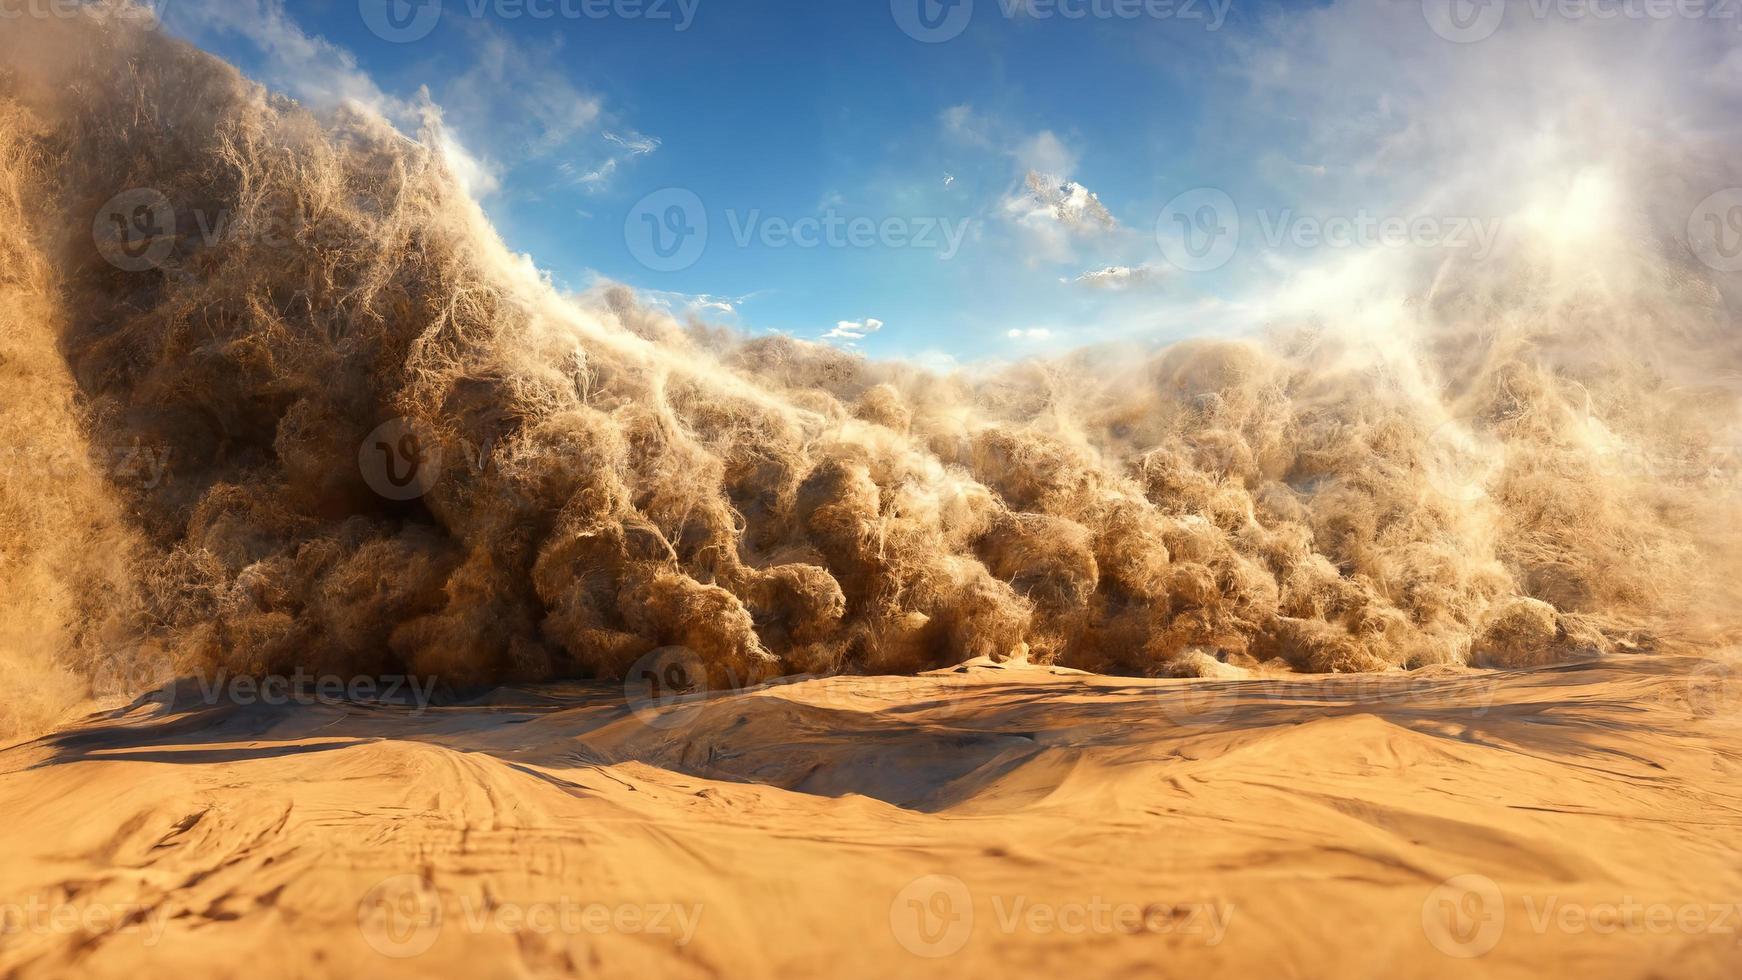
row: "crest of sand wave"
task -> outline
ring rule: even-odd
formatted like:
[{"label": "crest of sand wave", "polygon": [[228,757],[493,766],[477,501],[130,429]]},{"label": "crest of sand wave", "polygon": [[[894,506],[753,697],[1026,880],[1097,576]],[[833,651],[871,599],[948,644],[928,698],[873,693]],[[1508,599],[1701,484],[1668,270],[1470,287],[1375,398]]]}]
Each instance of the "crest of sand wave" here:
[{"label": "crest of sand wave", "polygon": [[[11,229],[0,279],[0,432],[20,451],[97,458],[119,446],[148,450],[164,469],[149,482],[111,466],[58,474],[11,465],[0,482],[0,599],[9,673],[75,686],[174,670],[412,672],[456,684],[620,673],[657,647],[688,646],[724,684],[795,672],[913,672],[984,655],[1148,675],[1267,663],[1305,671],[1364,671],[1431,664],[1530,665],[1726,631],[1736,511],[1737,358],[1722,293],[1693,261],[1618,218],[1588,231],[1614,254],[1570,264],[1567,242],[1528,229],[1499,261],[1354,261],[1293,285],[1333,293],[1382,279],[1392,300],[1338,323],[1285,327],[1263,341],[1198,340],[1158,350],[1102,349],[947,379],[788,338],[745,338],[660,315],[620,287],[568,298],[501,242],[435,152],[355,109],[316,114],[261,89],[218,60],[125,18],[9,21],[0,41],[0,202]],[[394,418],[428,434],[447,463],[426,495],[400,503],[374,493],[357,463],[366,436]],[[175,235],[156,263],[133,272],[106,261],[91,223],[118,194],[145,188],[172,206]]]}]

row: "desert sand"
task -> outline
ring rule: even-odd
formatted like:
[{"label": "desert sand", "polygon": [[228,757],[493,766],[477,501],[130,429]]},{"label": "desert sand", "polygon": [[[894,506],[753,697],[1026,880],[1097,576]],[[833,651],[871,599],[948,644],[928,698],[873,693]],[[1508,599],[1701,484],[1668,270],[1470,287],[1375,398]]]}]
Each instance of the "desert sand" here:
[{"label": "desert sand", "polygon": [[1735,846],[1742,815],[1735,672],[1727,661],[1640,657],[1519,671],[1191,680],[1105,678],[1039,666],[981,664],[914,678],[831,677],[637,704],[602,684],[509,688],[451,706],[358,702],[221,705],[187,682],[0,752],[0,812],[15,831],[0,861],[9,932],[0,951],[5,976],[917,976],[1432,977],[1445,976],[1726,977],[1742,969],[1742,867]]}]

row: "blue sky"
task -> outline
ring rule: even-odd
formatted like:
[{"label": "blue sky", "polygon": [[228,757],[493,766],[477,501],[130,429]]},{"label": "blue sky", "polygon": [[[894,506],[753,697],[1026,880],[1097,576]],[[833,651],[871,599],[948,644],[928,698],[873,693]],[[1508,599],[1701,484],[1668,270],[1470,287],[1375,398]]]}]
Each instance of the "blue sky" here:
[{"label": "blue sky", "polygon": [[[1262,327],[1266,309],[1241,300],[1256,282],[1299,280],[1302,256],[1325,248],[1290,238],[1250,248],[1260,226],[1304,214],[1481,217],[1509,205],[1481,175],[1502,150],[1541,141],[1530,107],[1565,81],[1545,70],[1539,86],[1502,67],[1519,64],[1529,23],[1474,45],[1437,38],[1423,10],[1442,0],[1342,0],[1330,6],[1211,0],[1030,0],[1032,12],[1009,14],[1006,0],[619,0],[162,0],[169,29],[231,60],[252,76],[315,104],[344,98],[373,105],[410,130],[429,105],[438,106],[469,182],[507,241],[574,291],[607,279],[627,283],[683,315],[848,346],[874,356],[966,361],[1009,358],[1131,336],[1161,338]],[[1202,267],[1166,247],[1194,225],[1213,232],[1224,200],[1242,223],[1238,257],[1215,255]],[[839,243],[806,248],[783,241],[784,228],[834,220]],[[651,235],[700,228],[708,229],[669,261],[650,252]],[[923,3],[948,38],[930,44],[911,36]]]}]

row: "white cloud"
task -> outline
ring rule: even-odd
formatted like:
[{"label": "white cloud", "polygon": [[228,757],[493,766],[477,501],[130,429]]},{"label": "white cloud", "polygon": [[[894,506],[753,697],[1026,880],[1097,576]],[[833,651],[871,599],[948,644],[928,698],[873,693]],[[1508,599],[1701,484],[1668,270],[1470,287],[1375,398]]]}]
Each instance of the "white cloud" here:
[{"label": "white cloud", "polygon": [[442,89],[447,110],[465,132],[491,133],[493,144],[510,143],[509,149],[516,157],[539,156],[551,153],[592,130],[603,116],[601,99],[578,90],[564,75],[564,64],[547,53],[520,45],[495,28],[480,28],[481,42],[472,47],[469,69]]},{"label": "white cloud", "polygon": [[558,169],[576,183],[592,191],[602,190],[619,167],[617,158],[609,158],[595,169],[583,172],[570,163],[561,164]]},{"label": "white cloud", "polygon": [[850,346],[882,329],[884,322],[874,318],[867,318],[862,321],[839,321],[833,329],[822,335],[822,340],[843,340]]},{"label": "white cloud", "polygon": [[906,356],[902,359],[907,363],[936,375],[945,376],[953,374],[963,369],[963,363],[953,354],[935,348],[928,348]]},{"label": "white cloud", "polygon": [[[995,213],[1020,232],[1021,260],[1027,264],[1076,261],[1075,244],[1081,239],[1114,235],[1124,232],[1097,195],[1071,176],[1079,168],[1078,154],[1052,130],[1024,131],[978,114],[971,105],[963,104],[943,109],[938,120],[949,138],[975,148],[990,150],[1013,164],[1018,177],[1014,185],[994,206]],[[953,174],[946,173],[944,183],[947,188],[955,182]]]},{"label": "white cloud", "polygon": [[1045,328],[1028,328],[1024,329],[1008,329],[1006,336],[1011,339],[1018,340],[1036,341],[1049,339],[1052,335],[1052,330]]},{"label": "white cloud", "polygon": [[1121,229],[1096,194],[1078,182],[1038,171],[1029,171],[1020,187],[1001,200],[1000,211],[1005,218],[1023,232],[1028,262],[1043,261],[1063,262],[1075,260],[1075,243],[1080,240],[1107,236]]},{"label": "white cloud", "polygon": [[1078,156],[1060,137],[1050,130],[1027,132],[979,113],[969,103],[946,108],[939,114],[939,121],[946,135],[955,141],[979,148],[991,149],[1013,160],[1020,169],[1054,173],[1072,173],[1078,168]]},{"label": "white cloud", "polygon": [[1103,268],[1084,272],[1073,280],[1064,280],[1095,289],[1115,291],[1129,289],[1157,281],[1165,274],[1165,270],[1152,265],[1125,266],[1121,265],[1110,265]]},{"label": "white cloud", "polygon": [[658,138],[632,132],[626,135],[607,131],[603,136],[604,141],[622,148],[623,152],[613,154],[592,169],[584,171],[569,162],[559,166],[559,171],[590,192],[599,192],[606,188],[623,163],[635,157],[650,154],[659,148],[661,142]]},{"label": "white cloud", "polygon": [[1056,224],[1075,232],[1088,233],[1113,229],[1118,224],[1096,195],[1080,183],[1046,173],[1031,170],[1025,178],[1024,188],[1011,194],[1004,202],[1004,210],[1019,223],[1027,225],[1041,224],[1045,225]]},{"label": "white cloud", "polygon": [[[703,293],[694,294],[663,290],[641,289],[636,292],[647,305],[662,308],[675,316],[702,319],[735,321],[739,313],[739,308],[755,294],[740,296],[719,296]],[[609,280],[600,278],[594,284],[609,284]]]},{"label": "white cloud", "polygon": [[603,135],[605,140],[623,147],[631,155],[644,155],[654,152],[662,144],[658,138],[632,132],[625,135],[612,132],[608,132]]}]

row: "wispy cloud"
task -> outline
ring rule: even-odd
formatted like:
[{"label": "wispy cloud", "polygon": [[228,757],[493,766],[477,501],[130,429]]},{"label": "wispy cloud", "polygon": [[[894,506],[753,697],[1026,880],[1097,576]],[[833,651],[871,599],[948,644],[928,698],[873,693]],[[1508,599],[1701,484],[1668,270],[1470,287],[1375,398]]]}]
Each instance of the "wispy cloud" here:
[{"label": "wispy cloud", "polygon": [[434,147],[472,195],[481,198],[499,190],[500,184],[495,166],[470,152],[448,121],[446,111],[435,103],[427,87],[421,87],[412,99],[401,98],[384,91],[358,64],[353,54],[323,38],[305,33],[285,11],[281,0],[181,0],[159,8],[167,26],[174,32],[206,45],[219,36],[241,38],[260,54],[252,72],[268,86],[287,93],[318,109],[342,107],[375,115],[407,133],[434,133]]},{"label": "wispy cloud", "polygon": [[558,169],[580,186],[594,193],[604,190],[624,163],[636,157],[650,154],[659,148],[661,142],[658,138],[632,132],[625,134],[607,132],[603,134],[603,141],[621,148],[621,152],[615,153],[593,168],[584,170],[571,163],[563,163]]},{"label": "wispy cloud", "polygon": [[657,138],[637,133],[620,134],[613,132],[608,132],[603,135],[605,140],[623,147],[630,155],[641,155],[652,153],[661,145],[661,141]]},{"label": "wispy cloud", "polygon": [[836,340],[843,341],[850,346],[881,330],[885,324],[880,320],[873,318],[867,318],[861,321],[839,320],[834,328],[822,335],[822,340]]},{"label": "wispy cloud", "polygon": [[392,121],[402,122],[413,113],[413,104],[385,93],[360,66],[350,52],[320,37],[307,34],[285,12],[281,0],[178,0],[174,4],[160,5],[159,12],[170,30],[199,42],[218,36],[234,36],[249,42],[262,56],[256,72],[265,83],[318,107],[348,105],[372,111]]},{"label": "wispy cloud", "polygon": [[[675,291],[651,289],[640,289],[636,293],[646,304],[666,310],[675,316],[707,320],[735,322],[743,305],[759,294],[753,293],[740,296],[725,296],[703,293],[686,293]],[[610,281],[601,278],[595,284],[595,289],[600,284],[611,285]]]},{"label": "wispy cloud", "polygon": [[1085,272],[1071,280],[1063,280],[1094,289],[1117,291],[1129,289],[1158,282],[1165,274],[1165,270],[1153,265],[1112,265]]},{"label": "wispy cloud", "polygon": [[995,143],[992,134],[992,125],[988,119],[976,112],[972,105],[962,104],[945,108],[939,115],[939,121],[946,133],[956,140],[973,145],[990,147]]},{"label": "wispy cloud", "polygon": [[[479,27],[469,70],[455,79],[445,95],[448,108],[464,126],[488,131],[516,146],[519,154],[543,155],[554,151],[591,130],[601,119],[602,105],[600,98],[580,91],[567,79],[561,62],[551,53],[521,45],[494,27]],[[512,107],[502,105],[504,97],[512,99]]]},{"label": "wispy cloud", "polygon": [[[1020,251],[1019,261],[1026,265],[1077,262],[1077,245],[1089,240],[1106,239],[1105,246],[1128,237],[1099,196],[1074,176],[1081,166],[1077,151],[1052,129],[1030,130],[982,114],[968,103],[943,109],[938,120],[948,143],[1003,158],[1013,171],[1007,188],[991,207],[992,214],[1017,233],[1013,243]],[[946,187],[955,181],[946,175]]]},{"label": "wispy cloud", "polygon": [[[164,8],[169,29],[207,47],[218,38],[241,38],[259,53],[248,69],[260,80],[315,107],[346,105],[372,112],[407,133],[440,130],[436,146],[475,197],[489,196],[509,185],[505,172],[561,154],[561,158],[597,161],[586,165],[559,164],[556,170],[590,190],[602,189],[629,160],[656,151],[661,141],[623,126],[612,118],[602,99],[574,84],[560,38],[536,45],[517,40],[493,24],[467,20],[462,72],[426,71],[430,83],[408,98],[385,91],[343,47],[302,30],[281,0],[176,0]],[[516,182],[513,186],[536,187],[538,183]],[[488,155],[473,151],[480,147],[492,148]]]}]

